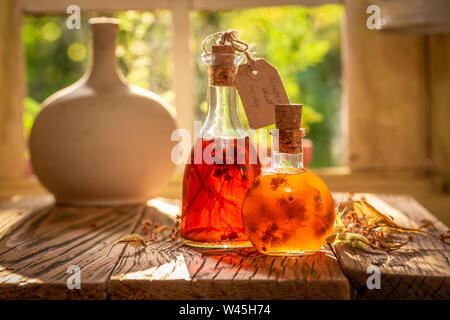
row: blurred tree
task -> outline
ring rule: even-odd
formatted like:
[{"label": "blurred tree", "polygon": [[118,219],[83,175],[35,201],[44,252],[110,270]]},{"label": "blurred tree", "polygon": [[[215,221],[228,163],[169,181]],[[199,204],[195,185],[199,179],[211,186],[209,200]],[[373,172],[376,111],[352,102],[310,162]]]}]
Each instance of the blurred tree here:
[{"label": "blurred tree", "polygon": [[[66,16],[49,17],[35,16],[25,16],[23,26],[23,35],[26,58],[26,68],[28,97],[25,101],[24,125],[25,129],[25,135],[28,137],[32,124],[41,104],[48,96],[78,80],[85,72],[89,64],[91,47],[91,35],[88,23],[89,16],[83,16],[80,30],[70,30],[66,28]],[[170,57],[170,30],[171,16],[169,11],[140,12],[134,11],[118,12],[114,16],[120,19],[117,53],[121,69],[131,83],[157,92],[165,97],[170,103],[173,99],[173,93],[170,89],[169,65]]]},{"label": "blurred tree", "polygon": [[40,103],[51,94],[69,85],[80,78],[87,66],[87,54],[89,39],[89,34],[83,31],[88,27],[85,18],[83,21],[81,30],[68,30],[65,25],[65,17],[47,17],[25,16],[23,26],[23,39],[25,47],[27,84],[28,95],[36,101]]},{"label": "blurred tree", "polygon": [[[291,102],[304,104],[302,125],[310,130],[308,136],[315,142],[312,166],[333,166],[341,164],[340,99],[341,90],[340,33],[340,25],[344,10],[341,5],[326,5],[318,7],[276,7],[216,12],[195,12],[191,14],[191,24],[193,28],[193,40],[196,57],[195,62],[197,74],[196,81],[197,102],[199,106],[198,117],[203,118],[206,112],[205,93],[204,87],[206,82],[205,70],[198,58],[201,53],[201,41],[209,34],[220,30],[235,29],[241,31],[241,39],[250,44],[256,44],[250,49],[254,56],[262,57],[278,68]],[[245,120],[245,115],[241,106],[240,110],[241,116]]]},{"label": "blurred tree", "polygon": [[170,35],[171,15],[169,11],[138,12],[139,11],[127,11],[118,13],[114,16],[120,19],[119,28],[120,29],[117,50],[117,54],[119,58],[122,70],[130,82],[141,87],[154,91],[161,95],[171,103],[174,101],[174,94],[170,86],[170,50],[171,46],[170,41]]},{"label": "blurred tree", "polygon": [[[344,9],[339,5],[327,5],[313,8],[299,7],[279,7],[213,12],[191,12],[191,51],[195,60],[195,94],[197,105],[197,118],[203,119],[206,114],[206,71],[200,60],[201,42],[208,34],[227,29],[237,29],[242,31],[241,39],[258,45],[251,50],[255,56],[263,57],[278,68],[291,101],[304,104],[303,125],[311,130],[309,136],[315,143],[313,166],[331,166],[340,164],[340,96],[341,92],[340,45],[340,23]],[[26,55],[28,97],[25,101],[24,125],[26,137],[43,100],[53,93],[71,84],[80,78],[87,68],[90,60],[91,41],[87,15],[82,18],[81,30],[68,30],[65,25],[66,16],[54,17],[26,16],[23,25],[23,33]],[[117,52],[121,69],[131,83],[156,92],[172,103],[175,95],[170,87],[171,60],[170,55],[170,37],[171,15],[169,11],[158,10],[150,12],[126,11],[113,14],[120,19]],[[245,115],[241,105],[240,112],[245,123]]]}]

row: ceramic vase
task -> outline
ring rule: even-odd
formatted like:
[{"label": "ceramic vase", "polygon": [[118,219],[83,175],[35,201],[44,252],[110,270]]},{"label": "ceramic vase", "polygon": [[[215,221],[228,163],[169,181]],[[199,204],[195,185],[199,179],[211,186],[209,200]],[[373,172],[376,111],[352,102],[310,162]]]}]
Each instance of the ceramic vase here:
[{"label": "ceramic vase", "polygon": [[90,22],[93,33],[93,63],[85,75],[74,84],[54,94],[44,101],[43,108],[36,118],[29,141],[31,159],[34,170],[43,185],[53,193],[58,203],[86,205],[111,205],[142,202],[157,195],[168,181],[175,166],[171,160],[171,135],[176,126],[168,104],[156,94],[129,84],[120,72],[115,51],[118,28],[118,20],[109,18],[93,18]]}]

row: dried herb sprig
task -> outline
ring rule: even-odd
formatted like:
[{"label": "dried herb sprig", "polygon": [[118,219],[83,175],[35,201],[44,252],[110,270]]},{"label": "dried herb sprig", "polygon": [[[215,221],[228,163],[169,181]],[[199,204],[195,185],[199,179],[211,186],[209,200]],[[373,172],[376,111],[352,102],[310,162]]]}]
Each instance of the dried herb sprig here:
[{"label": "dried herb sprig", "polygon": [[152,227],[153,223],[151,220],[152,219],[144,219],[141,224],[140,231],[145,235],[143,236],[148,236],[150,235],[152,231]]},{"label": "dried herb sprig", "polygon": [[133,234],[126,236],[122,238],[112,245],[107,255],[108,255],[115,246],[119,244],[128,244],[134,248],[135,248],[135,253],[140,253],[139,250],[144,249],[148,246],[150,242],[154,242],[158,241],[157,237],[161,232],[170,230],[171,234],[170,236],[172,241],[176,241],[180,236],[181,215],[177,215],[174,224],[172,228],[170,228],[166,225],[161,225],[157,222],[154,222],[150,219],[145,219],[141,222],[140,231],[143,235],[139,234]]},{"label": "dried herb sprig", "polygon": [[422,225],[419,229],[403,227],[394,222],[393,218],[380,212],[367,202],[364,198],[358,201],[354,201],[351,194],[347,200],[341,203],[336,209],[336,221],[333,235],[327,238],[327,241],[332,244],[337,244],[339,243],[355,247],[364,248],[370,248],[387,251],[398,249],[404,246],[414,238],[409,234],[407,240],[400,242],[393,242],[388,240],[386,236],[387,231],[395,232],[418,233],[429,235],[442,241],[447,244],[449,244],[446,240],[450,239],[450,230],[440,234],[436,235],[424,230],[425,227],[436,230],[432,221],[422,221]]},{"label": "dried herb sprig", "polygon": [[174,241],[175,241],[180,237],[181,233],[181,215],[177,215],[175,219],[175,221],[171,231],[171,240]]},{"label": "dried herb sprig", "polygon": [[144,248],[148,245],[148,242],[139,234],[132,234],[122,238],[119,240],[114,244],[112,246],[108,252],[107,257],[111,251],[116,245],[123,244],[128,244],[133,247],[135,248],[135,253],[137,253],[139,249]]}]

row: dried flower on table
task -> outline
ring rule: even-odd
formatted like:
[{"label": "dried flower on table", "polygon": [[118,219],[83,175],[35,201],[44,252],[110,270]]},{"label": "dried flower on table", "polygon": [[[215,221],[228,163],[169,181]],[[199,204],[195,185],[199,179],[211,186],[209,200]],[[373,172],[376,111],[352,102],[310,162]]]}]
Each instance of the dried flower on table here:
[{"label": "dried flower on table", "polygon": [[437,228],[435,226],[433,222],[427,219],[423,219],[419,222],[421,222],[421,226],[418,228],[422,229],[426,229],[437,230]]},{"label": "dried flower on table", "polygon": [[180,235],[181,216],[179,214],[175,220],[174,225],[171,229],[168,225],[162,225],[158,222],[154,222],[150,219],[144,219],[140,226],[140,232],[144,235],[138,234],[132,234],[124,237],[115,243],[109,250],[108,255],[111,251],[113,247],[119,244],[128,244],[136,249],[136,254],[141,252],[137,250],[147,247],[150,242],[154,242],[158,241],[157,235],[166,230],[171,232],[170,236],[173,242],[178,239]]},{"label": "dried flower on table", "polygon": [[394,222],[393,218],[378,211],[364,199],[357,201],[353,200],[351,194],[349,199],[338,206],[336,213],[336,222],[334,231],[332,236],[328,237],[327,241],[335,245],[339,243],[361,248],[370,248],[387,251],[398,249],[404,246],[414,238],[409,234],[407,240],[400,242],[392,242],[387,240],[387,231],[400,232],[419,233],[429,235],[442,241],[448,244],[445,240],[450,238],[450,232],[447,231],[439,235],[435,235],[422,229],[424,227],[435,228],[431,221],[421,221],[423,225],[419,229],[403,227]]},{"label": "dried flower on table", "polygon": [[149,219],[144,219],[141,224],[141,228],[140,229],[142,233],[146,236],[151,234],[152,230],[152,221]]},{"label": "dried flower on table", "polygon": [[172,227],[171,236],[172,241],[176,241],[180,236],[181,232],[181,215],[177,215],[175,219],[174,226]]},{"label": "dried flower on table", "polygon": [[158,227],[153,230],[153,235],[155,239],[156,242],[157,236],[160,232],[161,232],[165,230],[170,230],[168,226],[164,225]]},{"label": "dried flower on table", "polygon": [[136,251],[144,246],[144,248],[148,245],[141,235],[137,234],[133,234],[126,236],[117,241],[110,249],[108,252],[107,257],[111,251],[116,245],[123,244],[128,244],[136,249],[134,250]]},{"label": "dried flower on table", "polygon": [[446,243],[449,243],[444,240],[450,239],[450,230],[448,230],[442,233],[438,236],[441,240],[442,241]]},{"label": "dried flower on table", "polygon": [[181,233],[181,215],[177,215],[175,218],[174,224],[171,230],[171,240],[174,241],[175,241],[180,237]]}]

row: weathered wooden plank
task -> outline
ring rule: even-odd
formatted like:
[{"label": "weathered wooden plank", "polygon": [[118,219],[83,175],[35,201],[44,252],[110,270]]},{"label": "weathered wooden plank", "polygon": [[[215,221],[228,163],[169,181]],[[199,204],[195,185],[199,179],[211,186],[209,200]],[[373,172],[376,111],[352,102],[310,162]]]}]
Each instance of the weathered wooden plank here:
[{"label": "weathered wooden plank", "polygon": [[[54,207],[52,197],[28,197],[15,199],[0,206],[0,299],[70,298],[103,299],[109,294],[112,299],[306,299],[349,298],[351,289],[345,274],[361,298],[449,298],[450,278],[449,247],[436,239],[418,235],[413,242],[403,249],[387,253],[334,246],[342,268],[342,272],[332,252],[325,249],[315,255],[300,257],[270,257],[261,255],[252,249],[220,250],[194,249],[169,240],[165,232],[159,241],[148,246],[142,255],[136,254],[133,248],[116,246],[107,254],[112,245],[123,236],[139,231],[141,222],[147,218],[169,226],[180,209],[176,200],[171,202],[156,199],[149,202],[147,207],[135,206],[92,208]],[[447,228],[409,196],[378,196],[366,195],[369,201],[381,211],[389,213],[402,225],[416,227],[421,219],[431,219],[440,231]],[[368,290],[365,285],[368,277],[367,267],[372,264],[379,266],[382,275],[381,290]],[[78,265],[81,269],[81,290],[69,290],[66,286],[67,277],[66,270],[69,265]]]},{"label": "weathered wooden plank", "polygon": [[[0,207],[0,217],[7,217],[9,222],[0,225],[0,263],[0,299],[78,299],[105,299],[107,295],[107,286],[110,273],[117,261],[117,254],[107,256],[107,252],[113,243],[133,230],[139,220],[144,206],[103,207],[81,208],[66,206],[54,206],[52,200],[47,197],[36,197],[32,200],[28,198],[19,201],[6,203]],[[81,271],[81,290],[67,288],[67,280],[69,276],[67,269],[71,264],[79,267]]]},{"label": "weathered wooden plank", "polygon": [[293,6],[297,5],[302,6],[317,6],[334,3],[339,3],[339,0],[279,0],[275,1],[271,0],[230,0],[226,1],[216,0],[213,1],[209,0],[192,0],[192,5],[193,9],[202,10],[234,10],[259,7],[284,6]]},{"label": "weathered wooden plank", "polygon": [[193,86],[193,69],[191,55],[189,49],[189,13],[191,2],[190,0],[180,0],[172,3],[172,34],[171,41],[173,48],[172,53],[173,63],[172,84],[175,94],[175,103],[178,127],[187,130],[193,135],[193,125],[195,118],[194,97],[192,93],[194,91]]},{"label": "weathered wooden plank", "polygon": [[[270,0],[234,0],[230,1],[214,0],[190,0],[190,8],[198,10],[228,10],[257,7],[291,5],[299,5],[316,6],[331,3],[338,3],[338,0],[280,0],[276,1]],[[126,1],[118,0],[78,0],[77,3],[83,11],[106,12],[111,12],[123,10],[142,10],[169,9],[179,0],[130,0]],[[72,5],[73,0],[22,0],[22,5],[24,12],[33,14],[64,13],[67,6]]]},{"label": "weathered wooden plank", "polygon": [[[302,257],[270,257],[259,254],[254,249],[226,250],[196,249],[182,245],[181,241],[173,242],[166,235],[159,242],[150,244],[146,249],[144,254],[136,255],[133,248],[128,248],[113,271],[110,282],[110,298],[115,299],[346,299],[350,298],[349,284],[331,251],[325,250],[314,255]],[[143,217],[165,224],[169,223],[162,207],[158,210],[154,207],[148,206]]]},{"label": "weathered wooden plank", "polygon": [[431,122],[429,125],[431,131],[432,139],[431,143],[432,147],[432,161],[433,171],[444,177],[446,190],[450,191],[450,127],[447,120],[450,119],[450,110],[449,106],[450,96],[450,68],[448,67],[450,63],[450,33],[442,34],[429,35],[429,48],[430,78],[427,84],[430,88],[431,116]]},{"label": "weathered wooden plank", "polygon": [[[333,246],[337,256],[344,272],[357,292],[359,298],[394,299],[450,299],[450,246],[437,239],[426,235],[414,234],[414,240],[401,249],[388,253],[370,249],[364,249],[352,248],[340,245]],[[420,226],[420,221],[424,219],[431,220],[439,231],[446,231],[446,226],[440,222],[410,196],[381,195],[377,196],[371,195],[364,195],[370,203],[382,212],[389,214],[401,225],[416,228]],[[366,284],[368,278],[372,273],[367,273],[367,268],[372,265],[378,266],[381,273],[381,288],[369,290]]]},{"label": "weathered wooden plank", "polygon": [[22,39],[21,38],[21,28],[22,18],[20,5],[20,1],[10,0],[5,0],[0,2],[0,62],[1,66],[0,71],[0,180],[14,180],[24,178],[25,172],[25,164],[24,160],[25,142],[23,130],[23,122],[22,118],[23,102],[25,95],[24,64]]},{"label": "weathered wooden plank", "polygon": [[32,196],[13,196],[10,200],[0,203],[0,241],[4,237],[16,231],[21,227],[21,223],[25,222],[33,213],[53,204],[54,200],[52,196],[48,195],[49,196],[42,196],[38,197]]},{"label": "weathered wooden plank", "polygon": [[348,120],[348,164],[354,170],[369,170],[378,169],[379,172],[405,170],[423,172],[428,164],[429,152],[426,132],[427,110],[427,96],[424,84],[425,72],[425,36],[416,34],[397,34],[370,30],[366,25],[370,15],[365,12],[372,1],[364,0],[357,1],[345,0],[345,26],[343,30],[343,70],[344,96],[343,107]]}]

